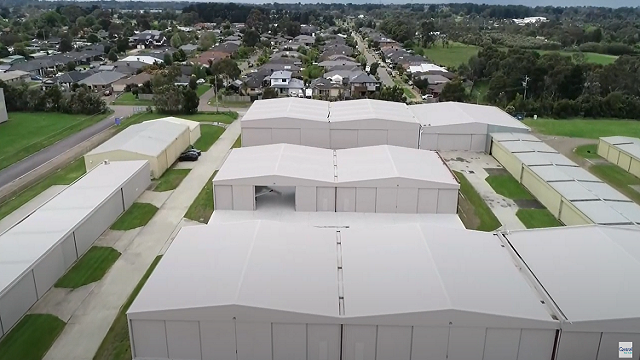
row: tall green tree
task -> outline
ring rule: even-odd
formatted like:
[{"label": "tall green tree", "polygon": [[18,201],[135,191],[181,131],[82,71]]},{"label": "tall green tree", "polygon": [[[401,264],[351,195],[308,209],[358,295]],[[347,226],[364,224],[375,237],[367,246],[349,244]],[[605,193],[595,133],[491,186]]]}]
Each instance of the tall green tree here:
[{"label": "tall green tree", "polygon": [[440,101],[447,101],[464,102],[468,99],[468,95],[464,86],[461,80],[455,79],[445,84],[442,91],[440,95]]}]

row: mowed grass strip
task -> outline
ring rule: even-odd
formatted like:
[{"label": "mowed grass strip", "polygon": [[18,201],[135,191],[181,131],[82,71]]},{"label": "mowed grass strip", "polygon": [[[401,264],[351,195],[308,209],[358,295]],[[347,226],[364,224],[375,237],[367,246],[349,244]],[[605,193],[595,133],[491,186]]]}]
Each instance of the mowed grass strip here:
[{"label": "mowed grass strip", "polygon": [[191,220],[197,221],[203,223],[207,223],[211,216],[214,210],[213,193],[213,188],[212,181],[217,173],[217,170],[207,182],[201,190],[187,211],[184,217]]},{"label": "mowed grass strip", "polygon": [[65,327],[66,323],[54,315],[46,314],[28,314],[20,320],[16,326],[0,341],[0,360],[41,360]]},{"label": "mowed grass strip", "polygon": [[429,48],[423,48],[423,54],[428,58],[438,65],[447,67],[451,69],[458,67],[461,63],[467,63],[472,56],[477,55],[479,48],[476,46],[463,44],[456,42],[451,42],[448,47],[442,47],[442,43],[438,42]]},{"label": "mowed grass strip", "polygon": [[590,171],[599,178],[615,188],[622,193],[640,205],[640,193],[629,186],[634,185],[640,185],[640,179],[629,173],[616,165],[610,164],[591,165],[588,169]]},{"label": "mowed grass strip", "polygon": [[620,135],[634,137],[640,137],[640,121],[612,119],[589,119],[577,118],[562,120],[558,120],[542,118],[535,119],[525,119],[524,123],[532,128],[537,132],[547,135],[597,139],[601,137]]},{"label": "mowed grass strip", "polygon": [[114,249],[109,247],[93,246],[79,259],[73,267],[55,283],[55,287],[62,288],[68,288],[75,289],[88,284],[101,280],[107,272],[120,256],[120,252]]},{"label": "mowed grass strip", "polygon": [[540,228],[558,227],[563,225],[553,216],[553,214],[546,209],[519,209],[516,213],[516,215],[525,226],[527,229]]},{"label": "mowed grass strip", "polygon": [[120,310],[97,351],[92,360],[131,360],[132,356],[126,313],[162,257],[161,255],[156,257],[140,281],[136,286],[125,303]]},{"label": "mowed grass strip", "polygon": [[487,231],[494,231],[502,225],[489,207],[464,175],[460,172],[454,171],[454,172],[460,183],[460,191],[463,197],[467,199],[474,209],[474,213],[480,221],[479,226],[474,230]]},{"label": "mowed grass strip", "polygon": [[113,105],[136,106],[153,106],[153,100],[146,100],[137,98],[132,92],[126,92],[121,95],[114,101],[113,100]]},{"label": "mowed grass strip", "polygon": [[4,218],[38,195],[54,185],[67,185],[72,183],[86,173],[85,165],[83,157],[75,160],[68,165],[21,192],[14,197],[3,203],[0,207],[0,219]]},{"label": "mowed grass strip", "polygon": [[597,153],[597,144],[589,144],[585,145],[579,146],[574,149],[574,152],[579,156],[583,158],[588,159],[598,158],[600,157]]},{"label": "mowed grass strip", "polygon": [[191,169],[168,169],[160,178],[156,186],[153,191],[158,192],[162,192],[176,189],[187,175],[188,175]]},{"label": "mowed grass strip", "polygon": [[133,203],[131,207],[123,214],[121,215],[111,227],[112,230],[129,230],[144,226],[148,223],[158,210],[156,206],[146,203]]},{"label": "mowed grass strip", "polygon": [[233,148],[240,148],[241,146],[241,136],[238,136],[238,137],[234,143],[232,147]]},{"label": "mowed grass strip", "polygon": [[507,198],[515,200],[526,200],[533,199],[533,197],[513,176],[505,174],[506,175],[490,175],[485,179],[488,184],[499,194]]},{"label": "mowed grass strip", "polygon": [[0,126],[0,169],[5,168],[45,148],[106,118],[111,113],[100,114],[92,116],[55,113],[43,113],[13,112],[9,114],[9,120]]},{"label": "mowed grass strip", "polygon": [[218,126],[213,125],[201,124],[200,129],[201,134],[197,141],[192,145],[197,149],[204,151],[208,151],[211,147],[224,132],[225,128]]}]

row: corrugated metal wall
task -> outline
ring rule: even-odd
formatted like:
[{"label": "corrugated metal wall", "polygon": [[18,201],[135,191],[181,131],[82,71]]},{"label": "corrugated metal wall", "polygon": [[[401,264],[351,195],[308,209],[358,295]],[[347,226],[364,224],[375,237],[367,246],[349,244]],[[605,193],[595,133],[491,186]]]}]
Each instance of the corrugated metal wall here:
[{"label": "corrugated metal wall", "polygon": [[[237,346],[237,360],[367,360],[533,360],[550,360],[555,340],[555,330],[511,329],[456,327],[430,327],[321,324],[298,324],[195,321],[153,321],[136,319],[129,322],[133,337],[134,359],[230,360],[235,359]],[[590,345],[586,345],[585,353],[594,354]],[[579,360],[587,359],[596,357],[584,357]],[[575,359],[567,357],[561,360]]]}]

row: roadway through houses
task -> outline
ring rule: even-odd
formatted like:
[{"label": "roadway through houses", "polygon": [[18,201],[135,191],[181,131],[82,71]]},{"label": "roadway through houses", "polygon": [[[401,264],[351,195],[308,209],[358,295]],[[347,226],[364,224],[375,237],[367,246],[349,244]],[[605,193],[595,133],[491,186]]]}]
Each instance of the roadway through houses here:
[{"label": "roadway through houses", "polygon": [[[167,247],[183,223],[183,217],[193,201],[209,179],[212,173],[220,167],[240,133],[240,120],[233,122],[208,151],[203,154],[197,164],[166,200],[151,221],[136,234],[123,250],[121,256],[101,281],[94,286],[71,313],[67,325],[62,333],[45,356],[43,360],[91,360],[103,340],[120,309],[157,255]],[[40,306],[39,312],[49,312]]]}]

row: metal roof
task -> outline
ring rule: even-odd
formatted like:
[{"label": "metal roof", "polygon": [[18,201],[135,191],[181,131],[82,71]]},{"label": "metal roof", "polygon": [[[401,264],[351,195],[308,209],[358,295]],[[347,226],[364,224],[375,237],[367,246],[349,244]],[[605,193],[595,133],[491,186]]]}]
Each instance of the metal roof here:
[{"label": "metal roof", "polygon": [[187,125],[182,124],[171,121],[151,121],[133,125],[127,128],[88,153],[90,155],[114,151],[126,151],[151,156],[156,156],[165,150],[183,133],[190,129]]},{"label": "metal roof", "polygon": [[558,153],[529,152],[525,153],[514,153],[514,156],[520,160],[524,164],[528,166],[553,165],[569,166],[573,166],[577,167],[578,165],[563,155]]},{"label": "metal roof", "polygon": [[600,197],[593,193],[583,186],[582,186],[580,182],[574,181],[560,181],[558,182],[550,182],[549,185],[557,191],[561,196],[570,201],[600,200]]},{"label": "metal roof", "polygon": [[0,294],[34,266],[60,242],[69,234],[88,216],[101,204],[105,201],[127,181],[146,165],[148,161],[122,161],[99,165],[32,213],[22,221],[0,235]]},{"label": "metal roof", "polygon": [[336,150],[337,164],[337,181],[344,186],[362,181],[378,179],[409,179],[421,181],[424,188],[426,183],[432,183],[439,188],[448,185],[452,188],[459,189],[459,184],[447,166],[436,152],[394,146],[381,145],[376,146]]},{"label": "metal roof", "polygon": [[625,202],[619,201],[606,201],[606,204],[622,214],[625,218],[634,223],[640,224],[640,205],[630,201]]},{"label": "metal roof", "polygon": [[617,201],[632,202],[629,198],[618,191],[609,185],[603,182],[590,182],[579,182],[580,185],[594,194],[601,199],[606,200]]},{"label": "metal roof", "polygon": [[557,153],[557,151],[550,146],[545,143],[541,142],[523,141],[501,141],[500,144],[505,148],[512,153],[532,152],[536,152]]},{"label": "metal roof", "polygon": [[409,108],[414,114],[420,123],[424,125],[437,126],[443,126],[455,124],[474,123],[474,122],[513,128],[518,129],[529,130],[529,127],[525,125],[520,121],[497,107],[491,106],[471,104],[455,102],[439,102],[426,104],[410,105]]},{"label": "metal roof", "polygon": [[225,185],[271,185],[292,186],[306,184],[305,180],[316,182],[319,187],[325,184],[351,186],[368,184],[372,186],[380,185],[382,180],[392,180],[394,186],[402,185],[417,188],[442,188],[459,189],[458,183],[438,154],[430,151],[385,145],[348,149],[334,150],[287,144],[273,144],[233,149],[214,179],[214,184]]},{"label": "metal roof", "polygon": [[546,165],[541,166],[532,166],[527,168],[547,182],[562,181],[571,181],[575,180],[580,181],[586,181],[601,182],[599,179],[581,167]]},{"label": "metal roof", "polygon": [[616,332],[636,332],[640,327],[640,276],[640,231],[606,226],[594,226],[540,229],[531,231],[512,231],[504,236],[565,316],[569,323],[563,324],[563,328],[579,331]]},{"label": "metal roof", "polygon": [[640,139],[631,137],[619,136],[612,136],[610,137],[601,137],[600,140],[608,143],[612,146],[640,160]]},{"label": "metal roof", "polygon": [[319,100],[288,97],[289,98],[280,98],[255,101],[247,111],[241,120],[243,124],[255,120],[263,120],[271,118],[280,118],[285,117],[324,122],[328,123],[329,107],[329,102]]},{"label": "metal roof", "polygon": [[493,140],[500,142],[507,141],[524,141],[539,142],[543,142],[533,135],[528,133],[515,133],[503,132],[494,133],[490,134]]},{"label": "metal roof", "polygon": [[604,225],[627,224],[631,224],[631,221],[605,201],[598,200],[596,201],[578,201],[571,203],[594,223]]},{"label": "metal roof", "polygon": [[78,82],[80,84],[84,84],[92,86],[93,85],[107,85],[111,84],[120,79],[126,77],[126,75],[115,71],[101,71],[83,79]]},{"label": "metal roof", "polygon": [[247,222],[186,227],[181,230],[128,311],[129,318],[143,318],[148,314],[176,310],[182,313],[192,310],[205,317],[221,314],[234,317],[243,310],[229,307],[233,305],[256,309],[250,313],[264,320],[274,318],[274,311],[287,312],[291,319],[308,319],[311,314],[348,323],[376,317],[379,324],[410,325],[440,325],[455,320],[455,326],[468,326],[479,321],[503,328],[557,328],[557,324],[523,277],[498,238],[493,234],[418,224],[335,230],[264,221]]},{"label": "metal roof", "polygon": [[401,122],[415,124],[416,127],[419,127],[419,123],[406,104],[402,103],[378,100],[366,99],[353,100],[336,102],[331,102],[329,107],[330,111],[329,121],[333,123],[363,120],[385,120],[397,122]]},{"label": "metal roof", "polygon": [[233,149],[219,170],[214,180],[214,184],[234,184],[239,179],[250,179],[279,177],[302,180],[310,180],[322,183],[334,183],[334,163],[333,150],[288,144],[272,144],[270,145],[256,146]]},{"label": "metal roof", "polygon": [[159,119],[144,121],[147,122],[166,121],[170,122],[184,125],[188,126],[190,130],[194,130],[200,126],[200,123],[196,121],[188,120],[182,118],[172,117],[165,117]]}]

